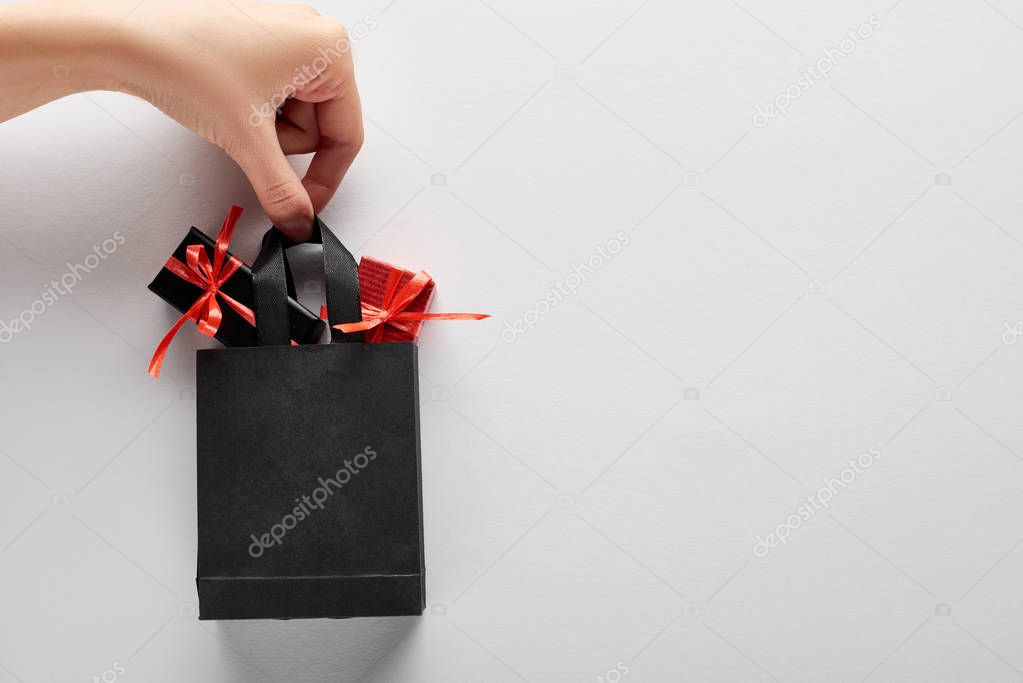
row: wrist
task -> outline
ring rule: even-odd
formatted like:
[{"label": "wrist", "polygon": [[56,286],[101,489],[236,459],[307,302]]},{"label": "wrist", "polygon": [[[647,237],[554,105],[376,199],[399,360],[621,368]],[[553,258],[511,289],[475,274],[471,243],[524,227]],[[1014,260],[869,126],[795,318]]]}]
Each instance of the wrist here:
[{"label": "wrist", "polygon": [[77,92],[102,89],[113,90],[120,89],[123,80],[120,65],[124,64],[125,41],[117,28],[134,7],[130,0],[105,0],[101,2],[87,3],[70,0],[40,0],[35,2],[0,7],[0,58],[5,66],[5,75],[0,78],[0,85],[31,88],[26,97],[38,104]]}]

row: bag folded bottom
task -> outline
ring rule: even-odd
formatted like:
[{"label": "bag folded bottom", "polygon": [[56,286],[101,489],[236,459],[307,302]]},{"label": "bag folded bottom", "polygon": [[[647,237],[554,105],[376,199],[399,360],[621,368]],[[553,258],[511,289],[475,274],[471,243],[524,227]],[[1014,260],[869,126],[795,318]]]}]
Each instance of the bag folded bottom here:
[{"label": "bag folded bottom", "polygon": [[301,618],[348,618],[352,617],[421,615],[425,607],[425,586],[422,574],[391,575],[264,577],[197,577],[200,607],[199,620],[253,619],[266,618],[282,619]]}]

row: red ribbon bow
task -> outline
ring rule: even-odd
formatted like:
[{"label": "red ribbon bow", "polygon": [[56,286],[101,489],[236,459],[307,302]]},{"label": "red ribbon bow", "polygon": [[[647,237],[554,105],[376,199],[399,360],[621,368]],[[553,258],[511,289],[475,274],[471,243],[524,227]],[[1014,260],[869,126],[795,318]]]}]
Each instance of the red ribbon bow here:
[{"label": "red ribbon bow", "polygon": [[164,267],[172,273],[203,290],[203,293],[171,328],[157,347],[149,366],[149,374],[158,377],[171,341],[187,320],[195,320],[201,333],[212,338],[218,331],[223,315],[217,299],[218,296],[251,325],[255,326],[255,317],[252,310],[219,290],[237,271],[242,264],[238,258],[227,256],[228,245],[237,222],[244,210],[240,207],[232,205],[215,242],[214,260],[211,264],[203,244],[189,245],[186,250],[186,263],[182,262],[173,256],[169,258]]},{"label": "red ribbon bow", "polygon": [[428,320],[479,320],[491,317],[487,314],[463,313],[438,313],[410,312],[405,310],[424,290],[433,279],[424,271],[419,271],[403,286],[399,288],[401,273],[393,270],[389,275],[380,307],[363,301],[361,306],[363,318],[362,322],[338,324],[333,327],[347,333],[372,330],[365,341],[370,342],[378,342],[382,340],[385,325],[390,325],[411,333],[412,327],[409,323]]}]

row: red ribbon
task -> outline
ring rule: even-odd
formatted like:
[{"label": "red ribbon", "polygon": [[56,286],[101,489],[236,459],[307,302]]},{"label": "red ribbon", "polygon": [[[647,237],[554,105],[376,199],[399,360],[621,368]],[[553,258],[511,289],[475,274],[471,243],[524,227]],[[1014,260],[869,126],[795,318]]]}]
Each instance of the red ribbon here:
[{"label": "red ribbon", "polygon": [[164,267],[172,273],[203,290],[203,293],[171,328],[157,347],[149,366],[149,374],[158,377],[171,341],[187,320],[194,320],[202,334],[212,338],[217,332],[223,316],[217,297],[221,297],[223,301],[251,325],[255,326],[255,317],[252,310],[219,290],[237,271],[243,262],[233,256],[227,257],[228,246],[237,222],[244,210],[240,207],[232,205],[215,242],[214,258],[212,264],[202,244],[189,245],[186,250],[186,263],[182,262],[173,256],[169,258]]},{"label": "red ribbon", "polygon": [[419,271],[403,286],[399,288],[401,273],[393,270],[389,275],[382,301],[379,306],[362,301],[362,322],[337,324],[332,327],[346,333],[371,330],[365,342],[378,342],[382,340],[385,325],[390,325],[411,334],[413,326],[409,323],[428,320],[479,320],[491,317],[487,314],[465,313],[438,313],[410,312],[405,310],[424,290],[433,279],[424,271]]}]

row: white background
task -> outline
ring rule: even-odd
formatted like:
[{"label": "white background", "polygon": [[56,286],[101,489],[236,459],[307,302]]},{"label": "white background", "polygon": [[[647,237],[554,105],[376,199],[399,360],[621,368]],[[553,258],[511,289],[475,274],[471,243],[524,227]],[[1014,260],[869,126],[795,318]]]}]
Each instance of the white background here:
[{"label": "white background", "polygon": [[[490,311],[490,322],[428,324],[421,340],[424,489],[429,606],[423,618],[199,623],[195,617],[194,350],[208,343],[191,327],[179,333],[159,382],[145,375],[149,354],[178,315],[144,288],[191,224],[214,234],[231,202],[248,208],[232,249],[249,261],[268,222],[232,162],[140,101],[104,92],[67,98],[0,126],[0,321],[17,317],[56,278],[118,230],[127,242],[0,350],[0,681],[88,681],[117,665],[131,681],[618,681],[663,681],[1006,681],[1023,679],[1023,495],[1023,345],[1005,327],[1023,318],[1023,88],[1023,1],[721,1],[359,0],[320,4],[322,13],[371,28],[356,48],[369,140],[325,218],[355,251],[431,272],[440,283],[434,311]],[[882,26],[764,128],[753,126],[754,105],[770,101],[873,14]],[[796,513],[804,499],[873,445],[882,456],[764,558],[754,557],[754,542]],[[621,230],[630,243],[510,344],[501,334]]]}]

